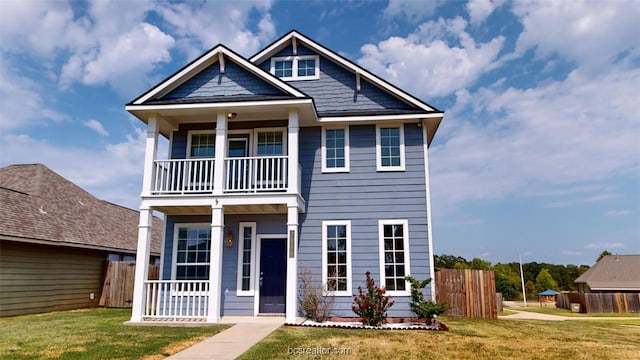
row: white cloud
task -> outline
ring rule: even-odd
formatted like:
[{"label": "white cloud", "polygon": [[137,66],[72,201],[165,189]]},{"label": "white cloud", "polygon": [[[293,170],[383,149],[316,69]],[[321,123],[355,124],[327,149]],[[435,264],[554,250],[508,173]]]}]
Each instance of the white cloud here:
[{"label": "white cloud", "polygon": [[105,40],[98,49],[91,49],[81,54],[76,54],[64,68],[61,79],[62,82],[67,84],[74,80],[78,80],[87,85],[99,85],[107,82],[117,91],[124,96],[132,96],[134,92],[140,90],[140,84],[150,84],[149,73],[155,68],[154,64],[170,61],[171,57],[169,50],[175,43],[174,39],[160,30],[156,26],[146,23],[142,23],[116,38]]},{"label": "white cloud", "polygon": [[[607,191],[600,183],[615,176],[634,176],[640,168],[640,124],[637,120],[637,85],[640,81],[640,70],[613,69],[595,79],[577,70],[570,74],[566,80],[551,82],[537,88],[525,89],[508,88],[503,90],[489,87],[482,88],[474,93],[462,92],[458,103],[446,117],[441,129],[448,139],[443,144],[432,147],[431,171],[434,200],[450,206],[466,200],[497,199],[509,196],[546,196],[554,193],[570,193],[574,187],[585,189],[579,202],[599,201],[616,197],[615,188]],[[596,197],[589,189],[595,187],[605,190]],[[477,119],[492,119],[488,123]],[[453,188],[457,191],[446,191]]]},{"label": "white cloud", "polygon": [[623,216],[628,215],[632,213],[630,210],[625,209],[623,210],[610,210],[605,213],[606,216],[615,217],[619,216]]},{"label": "white cloud", "polygon": [[494,10],[504,4],[505,0],[469,0],[466,6],[468,13],[469,11],[470,23],[473,25],[478,25],[484,22]]},{"label": "white cloud", "polygon": [[[482,73],[492,69],[492,65],[503,45],[504,37],[497,37],[486,43],[478,45],[469,34],[465,32],[466,22],[461,17],[447,20],[430,21],[419,26],[416,32],[405,38],[399,37],[392,37],[377,44],[366,44],[361,49],[363,54],[358,63],[378,75],[413,94],[426,98],[449,95],[458,90],[472,85]],[[441,38],[451,38],[460,44],[450,46]]]},{"label": "white cloud", "polygon": [[585,250],[586,249],[606,249],[604,250],[613,249],[617,249],[624,248],[626,244],[619,242],[605,242],[603,243],[591,243],[584,245]]},{"label": "white cloud", "polygon": [[575,257],[583,256],[584,254],[584,252],[580,251],[568,250],[564,250],[566,251],[562,251],[562,255],[570,256]]},{"label": "white cloud", "polygon": [[0,59],[0,131],[10,131],[23,128],[33,124],[45,124],[50,121],[59,122],[66,120],[66,116],[53,109],[47,104],[45,99],[40,95],[43,91],[42,87],[36,81],[8,72],[6,66],[4,66],[4,59]]},{"label": "white cloud", "polygon": [[102,136],[107,136],[110,134],[109,133],[99,121],[94,119],[90,119],[90,120],[84,122],[83,124],[97,133]]},{"label": "white cloud", "polygon": [[3,134],[0,140],[3,146],[2,166],[9,164],[30,163],[42,163],[58,173],[99,198],[133,208],[138,208],[143,166],[146,133],[142,130],[137,130],[134,134],[129,134],[123,142],[108,145],[104,148],[94,150],[72,146],[64,146],[53,144],[48,141],[35,139],[27,135],[19,135]]},{"label": "white cloud", "polygon": [[383,14],[388,17],[397,17],[408,21],[413,24],[415,24],[434,14],[435,10],[446,3],[446,0],[415,1],[397,0],[389,0],[388,6],[384,10]]},{"label": "white cloud", "polygon": [[593,73],[599,73],[610,63],[629,52],[635,54],[636,59],[640,54],[640,48],[637,42],[639,14],[637,6],[631,1],[589,1],[585,0],[565,1],[556,1],[552,0],[538,1],[516,1],[513,6],[513,12],[520,18],[524,28],[517,41],[516,54],[521,54],[532,47],[540,58],[545,58],[557,54],[576,62]]},{"label": "white cloud", "polygon": [[[189,58],[193,58],[201,54],[203,50],[211,48],[217,44],[222,43],[245,56],[251,55],[275,36],[275,25],[268,11],[271,6],[271,0],[254,0],[256,1],[210,2],[163,3],[156,9],[171,26],[179,39],[178,44],[185,52]],[[249,16],[252,10],[257,10],[260,15],[260,19],[257,24],[258,32],[254,33],[246,27],[250,23]]]}]

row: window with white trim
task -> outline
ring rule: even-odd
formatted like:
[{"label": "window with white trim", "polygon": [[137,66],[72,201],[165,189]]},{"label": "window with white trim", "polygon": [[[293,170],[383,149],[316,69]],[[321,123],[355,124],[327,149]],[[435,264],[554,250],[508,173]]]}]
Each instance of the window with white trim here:
[{"label": "window with white trim", "polygon": [[175,254],[175,265],[173,278],[176,280],[209,280],[209,275],[211,244],[211,227],[207,224],[177,224],[175,228],[174,240]]},{"label": "window with white trim", "polygon": [[319,55],[305,55],[303,56],[297,56],[277,57],[271,58],[270,73],[283,80],[304,80],[319,79]]},{"label": "window with white trim", "polygon": [[256,150],[256,155],[284,155],[284,135],[282,130],[270,130],[268,131],[257,131]]},{"label": "window with white trim", "polygon": [[379,220],[379,234],[380,266],[381,282],[390,295],[408,295],[409,289],[404,277],[410,273],[409,252],[409,237],[408,220]]},{"label": "window with white trim", "polygon": [[201,131],[189,131],[188,136],[188,145],[187,143],[188,157],[191,158],[213,158],[215,155],[215,132],[205,130]]},{"label": "window with white trim", "polygon": [[322,133],[322,172],[349,172],[350,168],[349,163],[349,130],[348,126],[343,128],[323,128]]},{"label": "window with white trim", "polygon": [[394,126],[384,126],[378,125],[376,128],[376,155],[377,171],[405,171],[405,155],[404,132],[404,128],[402,125]]},{"label": "window with white trim", "polygon": [[351,221],[323,221],[322,226],[322,278],[323,284],[326,284],[328,291],[337,296],[352,296],[351,244]]},{"label": "window with white trim", "polygon": [[237,296],[254,296],[254,276],[256,237],[256,223],[249,223],[241,222],[239,226],[238,266],[237,277]]}]

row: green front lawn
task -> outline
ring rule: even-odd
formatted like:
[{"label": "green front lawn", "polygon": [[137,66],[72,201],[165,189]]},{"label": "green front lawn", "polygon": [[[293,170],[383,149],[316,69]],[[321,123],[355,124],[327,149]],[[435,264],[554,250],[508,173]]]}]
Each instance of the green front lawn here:
[{"label": "green front lawn", "polygon": [[307,359],[463,359],[485,359],[489,360],[508,359],[640,359],[640,320],[608,320],[548,322],[543,321],[483,320],[443,317],[442,321],[451,328],[449,332],[384,330],[362,330],[292,327],[282,327],[240,357],[241,360],[302,358]]},{"label": "green front lawn", "polygon": [[227,325],[195,327],[171,327],[122,325],[130,318],[131,309],[88,309],[84,310],[57,312],[43,314],[12,317],[0,319],[0,359],[40,359],[45,358],[68,359],[160,359],[177,352],[195,343],[205,339],[227,328]]}]

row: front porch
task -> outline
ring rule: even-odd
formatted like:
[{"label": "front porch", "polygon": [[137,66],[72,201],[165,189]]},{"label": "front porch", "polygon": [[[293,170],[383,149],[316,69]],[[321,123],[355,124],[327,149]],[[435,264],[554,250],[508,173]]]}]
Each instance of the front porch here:
[{"label": "front porch", "polygon": [[[147,218],[153,211],[164,210],[166,225],[162,248],[160,280],[147,280],[148,266],[136,266],[136,274],[131,322],[198,323],[218,323],[222,317],[233,316],[259,317],[264,316],[286,316],[286,323],[295,323],[297,314],[297,242],[299,204],[292,193],[279,197],[289,202],[268,205],[276,212],[270,214],[262,213],[236,213],[245,206],[229,205],[210,197],[209,213],[190,214],[177,210],[183,210],[184,206],[165,206],[142,211],[139,239],[138,258],[144,258],[144,252],[148,252],[148,237],[151,231]],[[208,208],[201,206],[190,209],[203,211]]]}]

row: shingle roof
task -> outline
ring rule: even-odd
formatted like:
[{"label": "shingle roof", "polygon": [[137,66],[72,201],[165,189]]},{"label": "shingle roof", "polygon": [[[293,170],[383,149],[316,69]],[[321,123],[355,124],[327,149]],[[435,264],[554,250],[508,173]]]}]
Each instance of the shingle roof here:
[{"label": "shingle roof", "polygon": [[[0,237],[18,241],[36,241],[60,245],[95,248],[132,253],[136,251],[138,232],[139,212],[97,198],[41,164],[30,164],[26,165],[11,165],[0,169]],[[151,250],[152,254],[160,254],[163,221],[154,217]]]},{"label": "shingle roof", "polygon": [[574,281],[576,283],[585,283],[593,290],[623,290],[640,291],[640,255],[607,255]]}]

